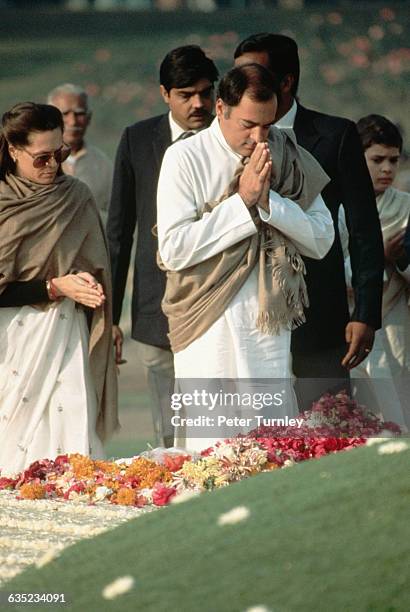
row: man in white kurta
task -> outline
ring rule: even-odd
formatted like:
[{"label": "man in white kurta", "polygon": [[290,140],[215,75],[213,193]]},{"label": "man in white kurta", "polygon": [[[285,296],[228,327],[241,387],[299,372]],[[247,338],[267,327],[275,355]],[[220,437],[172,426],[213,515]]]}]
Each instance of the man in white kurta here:
[{"label": "man in white kurta", "polygon": [[[237,105],[230,107],[219,97],[216,107],[217,116],[209,128],[169,148],[164,157],[158,184],[158,228],[159,250],[164,265],[171,270],[182,270],[207,259],[257,232],[250,210],[262,196],[265,183],[257,186],[257,176],[272,170],[262,144],[266,139],[276,111],[276,95],[269,101],[258,102],[250,92],[245,91]],[[176,379],[279,379],[291,381],[290,331],[284,329],[277,335],[266,335],[256,328],[258,308],[257,268],[255,268],[221,315],[204,334],[174,356]],[[270,214],[258,207],[258,212],[262,220],[275,227],[293,242],[301,254],[314,258],[323,258],[335,238],[331,216],[319,194],[306,211],[296,203],[270,190],[268,194]],[[239,190],[210,212],[202,214],[205,203],[217,200],[226,189],[243,157],[258,155],[259,162],[255,166],[254,174],[242,175]],[[204,448],[216,439],[201,432],[202,439],[186,440],[187,448]],[[281,409],[289,415],[297,412],[288,388],[288,400]]]}]

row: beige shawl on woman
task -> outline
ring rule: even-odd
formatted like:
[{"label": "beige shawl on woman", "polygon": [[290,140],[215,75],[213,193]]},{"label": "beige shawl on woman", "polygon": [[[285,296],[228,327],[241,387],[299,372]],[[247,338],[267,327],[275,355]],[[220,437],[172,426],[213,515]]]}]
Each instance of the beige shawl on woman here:
[{"label": "beige shawl on woman", "polygon": [[[111,309],[112,303],[110,273],[105,237],[100,218],[89,188],[78,180],[68,176],[59,176],[51,185],[42,185],[8,174],[0,184],[0,294],[7,284],[14,281],[24,281],[62,276],[76,271],[87,271],[94,275],[102,285],[107,299],[104,306],[93,310],[89,344],[90,367],[96,389],[99,411],[97,423],[97,432],[103,441],[118,427],[117,404],[117,385],[112,345],[112,326]],[[46,304],[39,307],[50,308],[53,304]]]},{"label": "beige shawl on woman", "polygon": [[[383,238],[385,242],[390,239],[396,234],[407,227],[410,211],[410,194],[402,192],[390,187],[382,194],[376,198],[377,206],[380,219]],[[404,292],[409,290],[407,283],[392,264],[386,264],[386,272],[383,291],[382,312],[383,317],[392,309]]]},{"label": "beige shawl on woman", "polygon": [[[204,261],[180,271],[169,271],[158,258],[158,262],[161,268],[167,271],[167,283],[162,305],[163,310],[168,319],[170,331],[169,336],[173,353],[179,352],[204,333],[222,315],[231,299],[241,288],[258,262],[259,266],[259,312],[257,316],[257,328],[267,334],[278,334],[281,328],[291,329],[305,321],[303,307],[309,305],[304,278],[305,269],[304,262],[291,241],[273,227],[261,221],[255,206],[250,211],[259,232]],[[270,150],[272,161],[271,189],[283,196],[294,200],[305,210],[328,183],[329,178],[315,159],[306,151],[295,144],[292,135],[283,130],[271,130]],[[225,191],[217,201],[205,203],[204,212],[209,212],[238,190],[240,176],[244,168],[245,159],[239,166],[232,180]]]}]

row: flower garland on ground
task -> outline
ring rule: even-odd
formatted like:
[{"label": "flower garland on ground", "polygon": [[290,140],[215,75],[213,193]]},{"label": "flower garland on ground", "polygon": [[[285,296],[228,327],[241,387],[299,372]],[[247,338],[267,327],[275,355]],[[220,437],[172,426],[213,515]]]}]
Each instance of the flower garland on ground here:
[{"label": "flower garland on ground", "polygon": [[112,461],[96,460],[77,454],[59,456],[54,460],[46,459],[34,462],[30,467],[14,478],[0,477],[0,489],[18,490],[18,498],[35,500],[45,498],[87,502],[91,504],[104,501],[120,505],[142,507],[148,504],[159,506],[167,505],[173,498],[188,491],[197,492],[227,486],[231,483],[261,472],[282,468],[309,459],[363,445],[369,436],[376,436],[387,430],[391,436],[400,434],[400,428],[394,423],[384,422],[365,408],[349,398],[344,392],[336,395],[325,395],[307,411],[302,414],[302,426],[297,429],[293,427],[260,427],[247,434],[223,441],[193,457],[181,451],[158,449],[137,457]]}]

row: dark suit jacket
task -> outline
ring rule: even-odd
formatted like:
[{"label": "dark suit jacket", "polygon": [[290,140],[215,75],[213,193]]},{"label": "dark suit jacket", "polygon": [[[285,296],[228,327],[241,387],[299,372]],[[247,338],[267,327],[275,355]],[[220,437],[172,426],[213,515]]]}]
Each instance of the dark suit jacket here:
[{"label": "dark suit jacket", "polygon": [[347,303],[343,256],[338,229],[338,211],[340,203],[344,206],[350,238],[349,246],[353,275],[353,283],[356,307],[351,320],[365,322],[377,330],[381,325],[381,307],[384,260],[382,237],[373,189],[355,124],[347,119],[327,115],[298,106],[294,127],[298,143],[307,150],[319,161],[331,180],[322,193],[325,202],[331,213],[335,227],[335,242],[323,260],[305,258],[310,306],[307,310],[307,323],[292,332],[292,353],[308,357],[310,351],[344,345],[345,339],[345,328],[350,318]]},{"label": "dark suit jacket", "polygon": [[139,226],[135,257],[132,302],[132,337],[144,343],[165,348],[169,348],[167,321],[161,309],[161,302],[165,288],[165,274],[160,271],[156,263],[157,242],[151,231],[156,222],[156,199],[157,185],[162,159],[166,149],[171,143],[171,137],[168,114],[164,114],[137,123],[126,128],[122,135],[115,161],[113,185],[107,227],[113,282],[113,324],[119,324],[135,228]]}]

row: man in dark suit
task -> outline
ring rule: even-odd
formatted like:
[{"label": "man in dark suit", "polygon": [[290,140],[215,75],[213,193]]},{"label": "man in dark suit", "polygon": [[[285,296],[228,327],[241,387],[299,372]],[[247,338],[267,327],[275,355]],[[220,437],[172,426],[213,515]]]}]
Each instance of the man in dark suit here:
[{"label": "man in dark suit", "polygon": [[[297,390],[300,407],[306,409],[323,391],[349,387],[349,370],[356,366],[365,358],[372,348],[375,330],[381,326],[381,305],[384,258],[382,238],[372,185],[355,125],[352,121],[307,109],[296,101],[299,77],[299,61],[297,45],[294,40],[284,35],[263,33],[250,36],[239,44],[234,55],[236,64],[254,62],[262,64],[276,75],[280,83],[281,99],[275,122],[276,127],[293,128],[299,145],[306,149],[319,161],[331,180],[322,193],[324,200],[332,215],[335,227],[335,241],[329,253],[321,260],[305,258],[310,306],[306,312],[307,322],[292,333],[291,347],[294,373],[298,379]],[[355,309],[350,318],[346,292],[343,257],[338,228],[338,210],[340,205],[344,206],[349,232],[349,245],[353,274]]]},{"label": "man in dark suit", "polygon": [[135,228],[138,224],[138,235],[135,257],[132,302],[132,336],[137,342],[153,402],[154,430],[157,444],[168,446],[173,444],[172,412],[170,407],[169,392],[173,390],[173,359],[167,335],[168,331],[167,321],[161,309],[161,302],[165,288],[165,274],[159,270],[156,262],[157,242],[151,231],[156,222],[156,195],[158,178],[163,155],[172,142],[188,136],[209,125],[212,119],[214,83],[219,75],[214,64],[197,45],[187,45],[173,50],[166,55],[160,67],[160,92],[169,109],[168,113],[150,118],[127,127],[122,136],[116,156],[112,194],[107,226],[113,281],[113,335],[117,362],[121,361],[123,336],[119,324]]}]

